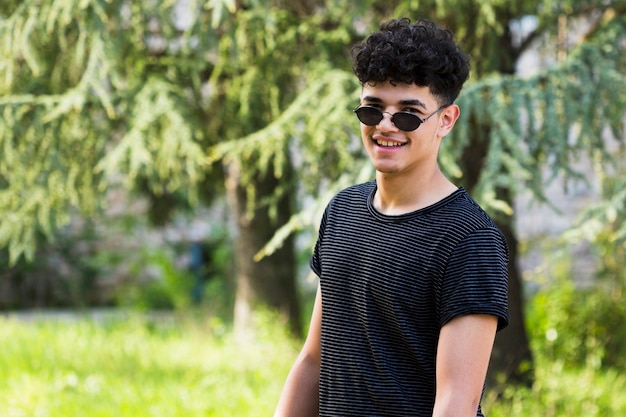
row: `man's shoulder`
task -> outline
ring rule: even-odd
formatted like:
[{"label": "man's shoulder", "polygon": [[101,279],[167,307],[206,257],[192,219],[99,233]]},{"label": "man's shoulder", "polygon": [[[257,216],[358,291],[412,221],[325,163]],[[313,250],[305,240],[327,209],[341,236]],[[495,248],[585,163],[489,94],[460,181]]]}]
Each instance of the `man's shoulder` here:
[{"label": "man's shoulder", "polygon": [[464,229],[468,232],[472,232],[479,229],[498,229],[497,225],[490,215],[475,201],[465,189],[460,188],[451,200],[437,211],[441,221],[448,224],[454,225],[454,229]]},{"label": "man's shoulder", "polygon": [[353,203],[356,201],[362,201],[366,202],[376,187],[375,181],[373,181],[352,185],[345,188],[339,191],[331,200],[331,204],[342,203]]},{"label": "man's shoulder", "polygon": [[343,189],[337,193],[337,196],[343,196],[350,195],[348,196],[357,195],[364,195],[368,196],[376,187],[375,181],[369,181],[363,183],[351,185]]}]

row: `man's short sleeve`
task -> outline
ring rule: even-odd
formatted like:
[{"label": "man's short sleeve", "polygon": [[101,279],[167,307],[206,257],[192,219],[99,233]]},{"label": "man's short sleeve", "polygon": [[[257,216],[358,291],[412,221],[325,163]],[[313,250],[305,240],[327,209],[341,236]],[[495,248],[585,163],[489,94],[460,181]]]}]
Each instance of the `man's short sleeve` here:
[{"label": "man's short sleeve", "polygon": [[309,261],[309,265],[312,271],[319,277],[321,277],[322,269],[321,262],[320,249],[323,239],[326,227],[327,220],[329,213],[330,205],[326,207],[321,220],[316,243],[314,247],[313,253]]},{"label": "man's short sleeve", "polygon": [[508,304],[508,251],[505,238],[496,227],[477,230],[465,237],[454,249],[447,265],[438,302],[440,327],[456,317],[472,314],[486,314],[498,317],[498,331],[507,326],[509,321]]}]

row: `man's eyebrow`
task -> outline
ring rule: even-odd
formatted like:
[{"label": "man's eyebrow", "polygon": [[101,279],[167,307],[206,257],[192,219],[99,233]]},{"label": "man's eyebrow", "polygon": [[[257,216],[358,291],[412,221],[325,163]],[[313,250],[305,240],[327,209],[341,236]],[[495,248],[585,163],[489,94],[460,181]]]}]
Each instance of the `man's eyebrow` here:
[{"label": "man's eyebrow", "polygon": [[382,103],[383,101],[383,100],[377,97],[371,96],[365,96],[361,99],[364,101],[366,101],[376,103]]},{"label": "man's eyebrow", "polygon": [[404,105],[412,105],[421,107],[425,109],[426,109],[426,105],[421,100],[417,99],[412,99],[408,100],[402,100],[398,103]]},{"label": "man's eyebrow", "polygon": [[[421,100],[417,99],[408,99],[406,100],[402,100],[397,104],[404,105],[411,105],[421,107],[425,109],[426,109],[426,106]],[[373,96],[364,96],[362,101],[366,101],[374,103],[382,103],[383,101],[381,98]]]}]

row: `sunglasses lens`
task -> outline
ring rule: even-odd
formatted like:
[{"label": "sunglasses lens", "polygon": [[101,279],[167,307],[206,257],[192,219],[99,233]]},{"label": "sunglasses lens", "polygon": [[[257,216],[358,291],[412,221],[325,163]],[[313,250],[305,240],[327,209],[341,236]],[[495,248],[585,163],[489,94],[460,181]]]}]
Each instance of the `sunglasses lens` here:
[{"label": "sunglasses lens", "polygon": [[410,113],[398,112],[393,115],[392,121],[397,128],[404,131],[412,131],[418,128],[421,124],[421,120],[417,116]]},{"label": "sunglasses lens", "polygon": [[380,122],[383,118],[383,113],[378,109],[371,107],[363,106],[365,107],[360,107],[355,110],[355,112],[359,120],[364,124],[370,126],[374,126]]}]

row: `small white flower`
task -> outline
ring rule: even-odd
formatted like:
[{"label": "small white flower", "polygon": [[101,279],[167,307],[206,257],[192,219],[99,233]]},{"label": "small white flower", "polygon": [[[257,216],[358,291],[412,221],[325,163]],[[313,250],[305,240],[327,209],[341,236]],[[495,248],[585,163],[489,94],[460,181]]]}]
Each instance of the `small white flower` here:
[{"label": "small white flower", "polygon": [[552,328],[551,328],[547,330],[545,336],[548,341],[553,342],[558,338],[558,332],[556,329]]}]

